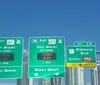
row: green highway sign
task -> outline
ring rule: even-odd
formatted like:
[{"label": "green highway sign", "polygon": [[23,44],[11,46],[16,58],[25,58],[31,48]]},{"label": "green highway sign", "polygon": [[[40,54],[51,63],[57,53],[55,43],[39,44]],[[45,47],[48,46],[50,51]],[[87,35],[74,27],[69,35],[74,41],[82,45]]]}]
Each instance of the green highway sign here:
[{"label": "green highway sign", "polygon": [[92,42],[90,41],[86,42],[88,41],[76,41],[75,40],[74,45],[83,46],[87,46],[85,45],[89,46],[96,45],[96,44],[93,40]]},{"label": "green highway sign", "polygon": [[14,38],[8,38],[4,37],[6,38],[0,38],[0,78],[22,78],[22,59],[23,53],[22,55],[23,47],[23,38],[16,38],[18,37]]},{"label": "green highway sign", "polygon": [[69,67],[81,67],[79,66],[86,67],[95,67],[96,65],[96,50],[95,46],[67,46],[67,51],[66,49],[67,57],[67,61],[66,66]]},{"label": "green highway sign", "polygon": [[46,78],[50,77],[48,78],[53,77],[64,77],[64,38],[62,37],[31,37],[29,40],[29,57],[28,61],[29,59],[28,72],[28,77],[31,78]]}]

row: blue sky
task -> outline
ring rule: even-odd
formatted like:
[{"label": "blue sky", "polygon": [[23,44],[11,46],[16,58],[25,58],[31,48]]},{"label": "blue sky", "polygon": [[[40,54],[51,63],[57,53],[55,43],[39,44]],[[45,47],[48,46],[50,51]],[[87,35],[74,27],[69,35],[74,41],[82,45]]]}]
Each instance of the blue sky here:
[{"label": "blue sky", "polygon": [[[99,41],[100,31],[100,0],[15,0],[1,0],[0,3],[0,37],[24,37],[25,43],[24,42],[26,50],[28,47],[28,38],[34,36],[64,36],[66,39],[66,45],[72,45],[74,41],[95,41],[97,45],[96,47],[98,51],[99,49],[100,51],[100,44],[99,46],[100,40]],[[2,81],[1,79],[0,82]]]}]

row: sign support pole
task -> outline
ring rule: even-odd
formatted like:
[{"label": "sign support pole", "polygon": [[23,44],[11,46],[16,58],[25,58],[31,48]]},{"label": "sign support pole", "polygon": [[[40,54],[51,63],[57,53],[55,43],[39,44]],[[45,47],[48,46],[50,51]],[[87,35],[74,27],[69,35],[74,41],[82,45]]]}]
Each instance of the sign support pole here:
[{"label": "sign support pole", "polygon": [[30,78],[29,81],[29,85],[33,85],[33,78]]},{"label": "sign support pole", "polygon": [[23,52],[23,77],[21,79],[17,79],[17,85],[29,85],[29,80],[27,75],[28,69],[27,70],[28,66],[28,52],[27,54],[26,49],[24,49]]},{"label": "sign support pole", "polygon": [[61,78],[54,78],[54,85],[61,85]]}]

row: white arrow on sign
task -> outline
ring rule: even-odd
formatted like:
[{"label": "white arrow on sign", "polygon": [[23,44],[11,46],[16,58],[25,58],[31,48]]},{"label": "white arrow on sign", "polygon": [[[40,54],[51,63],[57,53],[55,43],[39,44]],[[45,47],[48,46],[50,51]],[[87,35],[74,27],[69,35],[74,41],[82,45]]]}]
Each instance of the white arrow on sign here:
[{"label": "white arrow on sign", "polygon": [[38,73],[33,74],[36,76],[38,76]]},{"label": "white arrow on sign", "polygon": [[59,73],[58,72],[54,74],[56,74],[58,77]]}]

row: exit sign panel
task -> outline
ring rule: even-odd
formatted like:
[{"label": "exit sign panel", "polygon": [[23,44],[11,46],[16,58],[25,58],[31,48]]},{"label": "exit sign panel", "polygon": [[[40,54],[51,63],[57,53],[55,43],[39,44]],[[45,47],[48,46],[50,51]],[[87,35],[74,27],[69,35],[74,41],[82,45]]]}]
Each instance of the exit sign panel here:
[{"label": "exit sign panel", "polygon": [[32,77],[35,78],[52,77],[60,77],[64,76],[64,38],[50,37],[40,37],[36,38],[38,37],[33,38],[35,37],[29,39],[29,76],[31,79]]},{"label": "exit sign panel", "polygon": [[[83,65],[83,67],[89,67],[89,65],[90,65],[91,68],[93,64],[93,68],[96,64],[95,64],[96,63],[96,49],[95,49],[95,46],[69,46],[67,47],[67,67],[70,67],[70,66],[73,67],[73,65],[77,67],[77,66],[82,66],[82,64],[90,64],[86,66],[86,65],[85,66]],[[75,63],[76,65],[74,65]],[[70,64],[71,64],[71,65]],[[72,64],[73,64],[73,65]]]},{"label": "exit sign panel", "polygon": [[23,38],[0,38],[0,78],[22,78],[22,58],[23,44]]},{"label": "exit sign panel", "polygon": [[83,46],[95,46],[97,44],[93,41],[76,41],[75,40],[74,45]]}]

